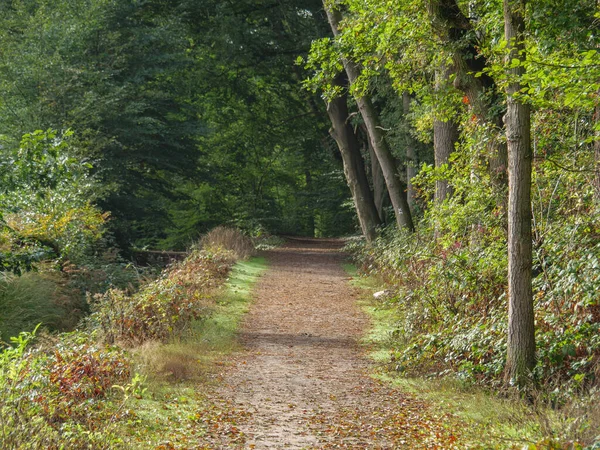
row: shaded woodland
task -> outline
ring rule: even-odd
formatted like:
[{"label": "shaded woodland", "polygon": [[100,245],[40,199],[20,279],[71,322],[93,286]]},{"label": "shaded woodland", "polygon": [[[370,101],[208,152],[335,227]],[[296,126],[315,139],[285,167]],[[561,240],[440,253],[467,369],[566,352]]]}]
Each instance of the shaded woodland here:
[{"label": "shaded woodland", "polygon": [[[557,441],[592,445],[599,421],[598,378],[600,376],[600,9],[596,0],[4,0],[0,5],[0,339],[7,342],[39,324],[50,332],[94,329],[98,339],[88,342],[83,336],[60,337],[66,357],[48,356],[47,342],[32,360],[23,356],[33,335],[25,334],[6,346],[0,359],[0,380],[8,387],[0,401],[0,416],[25,399],[10,397],[16,376],[43,364],[54,396],[69,391],[74,403],[87,395],[71,391],[70,369],[59,368],[61,361],[101,360],[102,345],[125,341],[140,346],[145,340],[168,340],[215,305],[206,300],[217,286],[222,285],[235,260],[248,256],[196,241],[215,226],[241,229],[225,241],[270,246],[275,236],[350,237],[346,249],[363,272],[386,286],[378,306],[392,317],[388,369],[403,376],[456,379],[559,409],[578,401],[581,428],[556,437]],[[85,428],[94,419],[51,401],[25,407],[21,425],[41,413],[40,435],[56,446],[65,435],[55,424],[78,424]],[[91,397],[103,397],[114,380],[137,387],[122,349],[112,349],[104,370],[96,373]],[[150,250],[183,251],[192,247],[191,256],[161,274],[160,268],[136,264],[135,255]],[[76,434],[75,446],[96,445],[93,435]],[[145,330],[139,343],[127,327]],[[75,341],[81,351],[68,352]]]}]

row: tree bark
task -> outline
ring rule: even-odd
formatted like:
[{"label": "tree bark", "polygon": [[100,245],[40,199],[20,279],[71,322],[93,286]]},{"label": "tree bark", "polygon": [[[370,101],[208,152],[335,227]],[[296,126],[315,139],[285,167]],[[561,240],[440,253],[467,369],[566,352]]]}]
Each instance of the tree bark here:
[{"label": "tree bark", "polygon": [[[406,154],[407,158],[406,167],[407,189],[407,199],[411,213],[414,217],[416,202],[416,195],[414,187],[412,183],[412,179],[417,173],[417,165],[418,163],[416,151],[416,144],[414,139],[407,132],[406,141]],[[407,116],[410,115],[412,99],[409,93],[405,91],[403,94],[403,112],[405,117],[405,121],[408,123]]]},{"label": "tree bark", "polygon": [[[438,167],[448,163],[450,154],[454,151],[454,145],[458,138],[458,129],[455,123],[449,121],[443,122],[435,119],[434,124],[434,152],[435,166]],[[451,189],[446,179],[436,181],[435,200],[437,202],[442,202],[451,195]]]},{"label": "tree bark", "polygon": [[[502,109],[497,106],[501,104],[501,98],[497,83],[487,74],[482,72],[488,65],[487,59],[477,51],[478,42],[470,20],[463,14],[456,0],[428,0],[427,5],[433,26],[442,41],[451,45],[453,62],[456,72],[455,87],[461,90],[465,95],[475,117],[483,123],[491,124],[498,133],[503,129]],[[490,154],[489,161],[490,172],[493,180],[498,187],[507,186],[507,146],[500,138],[490,142],[489,147]],[[476,77],[477,72],[482,76]]]},{"label": "tree bark", "polygon": [[[531,191],[532,156],[530,137],[530,107],[514,97],[521,88],[520,79],[524,73],[523,66],[513,67],[508,69],[509,83],[507,87],[507,110],[505,118],[508,153],[509,196],[508,205],[508,294],[509,300],[508,349],[505,376],[506,381],[522,386],[530,380],[530,374],[535,365],[535,332],[532,287],[532,236]],[[504,0],[505,38],[508,44],[507,67],[516,59],[523,60],[525,51],[523,42],[525,29],[524,16],[524,0]]]},{"label": "tree bark", "polygon": [[382,223],[385,223],[385,206],[387,198],[387,190],[381,167],[372,147],[369,142],[368,145],[371,163],[371,170],[374,201],[379,217]]},{"label": "tree bark", "polygon": [[[381,167],[395,215],[398,226],[414,232],[414,227],[406,196],[406,184],[399,178],[395,160],[387,144],[375,109],[369,96],[354,96],[366,127],[370,141]],[[323,2],[334,37],[339,35],[338,25],[341,19],[339,11],[332,10]],[[342,61],[350,83],[352,84],[359,78],[359,68],[351,61],[342,57]]]},{"label": "tree bark", "polygon": [[[596,139],[594,142],[594,161],[595,165],[594,182],[594,194],[597,201],[600,201],[600,131],[596,131]],[[597,127],[600,123],[600,105],[597,105],[595,109],[595,121]]]},{"label": "tree bark", "polygon": [[[352,127],[348,121],[347,95],[345,94],[336,98],[327,104],[327,112],[332,125],[330,132],[337,144],[342,157],[345,176],[353,198],[360,226],[364,236],[370,242],[376,238],[376,229],[381,223],[368,182],[363,159],[360,150],[360,145]],[[339,76],[336,82],[343,85],[343,80]]]},{"label": "tree bark", "polygon": [[[444,164],[448,164],[450,155],[455,149],[455,145],[459,136],[458,125],[452,120],[442,121],[436,118],[434,121],[434,157],[435,167],[439,167]],[[449,186],[448,180],[436,180],[435,201],[441,203],[451,194],[451,190]],[[439,70],[436,74],[436,83],[435,90],[440,91],[448,81],[451,74],[451,68],[445,67]]]}]

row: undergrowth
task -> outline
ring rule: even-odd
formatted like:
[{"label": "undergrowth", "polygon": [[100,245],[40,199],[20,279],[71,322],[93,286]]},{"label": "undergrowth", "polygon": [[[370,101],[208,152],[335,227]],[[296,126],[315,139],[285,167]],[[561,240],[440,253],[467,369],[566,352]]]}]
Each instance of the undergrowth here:
[{"label": "undergrowth", "polygon": [[212,296],[214,289],[220,285],[226,277],[235,258],[231,252],[222,250],[216,253],[204,250],[194,250],[184,261],[174,264],[157,279],[144,286],[137,292],[131,295],[122,290],[112,289],[101,295],[97,295],[91,300],[93,314],[89,318],[90,326],[99,330],[103,339],[110,343],[116,342],[127,345],[138,345],[151,340],[165,341],[172,336],[181,334],[193,320],[209,314],[214,302]]},{"label": "undergrowth", "polygon": [[[386,337],[389,350],[383,363],[391,370],[408,377],[420,376],[432,379],[451,379],[461,383],[489,388],[510,396],[503,383],[503,372],[505,361],[507,324],[503,248],[485,235],[476,235],[469,243],[445,246],[430,237],[393,234],[385,235],[369,247],[354,243],[351,248],[364,271],[377,275],[389,290],[377,300],[377,308],[388,312],[393,319],[388,325]],[[542,272],[534,282],[538,289],[535,299],[537,329],[538,361],[534,373],[537,389],[529,398],[542,409],[556,408],[555,420],[562,424],[545,425],[550,436],[562,442],[578,442],[590,444],[600,439],[600,418],[598,381],[600,352],[599,323],[595,311],[596,294],[591,291],[591,285],[596,282],[597,247],[584,246],[585,232],[579,238],[580,245],[554,257],[578,263],[577,271],[569,272],[572,279],[567,296],[561,277],[553,278],[552,270]]]},{"label": "undergrowth", "polygon": [[0,352],[0,425],[1,449],[39,449],[86,448],[97,449],[120,446],[123,440],[114,432],[117,421],[126,419],[129,413],[123,408],[126,398],[114,386],[128,384],[130,380],[130,364],[125,353],[121,349],[92,343],[86,333],[63,334],[58,338],[48,338],[35,346],[30,346],[36,334],[23,332],[11,341],[13,345]]},{"label": "undergrowth", "polygon": [[[382,307],[396,309],[398,319],[393,332],[395,347],[393,358],[395,370],[411,375],[447,376],[502,389],[506,349],[507,320],[506,307],[506,262],[503,242],[488,233],[472,232],[466,239],[446,244],[429,236],[411,236],[393,233],[383,236],[370,246],[354,243],[351,248],[363,270],[380,277],[390,291],[380,299]],[[541,272],[534,281],[537,330],[538,363],[532,375],[553,404],[562,404],[573,396],[597,387],[600,355],[600,317],[597,313],[598,266],[600,259],[600,245],[593,243],[592,233],[579,226],[578,239],[552,250],[553,266]]]},{"label": "undergrowth", "polygon": [[222,369],[222,357],[238,348],[237,331],[240,320],[247,311],[251,297],[252,287],[266,267],[264,258],[253,258],[235,264],[224,289],[216,297],[216,306],[211,315],[202,319],[193,321],[186,333],[161,346],[155,342],[136,349],[134,357],[147,379],[148,393],[141,398],[132,398],[130,406],[136,413],[136,419],[123,425],[121,434],[128,437],[131,448],[141,449],[154,448],[225,448],[218,436],[226,436],[228,441],[243,444],[243,438],[236,426],[245,420],[248,413],[238,409],[213,391],[218,381],[218,371]]},{"label": "undergrowth", "polygon": [[[508,325],[507,272],[507,219],[504,205],[506,194],[494,181],[487,167],[478,163],[486,159],[486,148],[475,135],[460,142],[449,164],[436,168],[425,165],[412,181],[418,194],[418,205],[423,212],[416,234],[387,229],[374,242],[367,244],[361,240],[351,241],[347,247],[362,272],[376,277],[388,291],[376,300],[378,309],[390,312],[393,319],[387,331],[389,351],[384,364],[393,371],[407,377],[417,376],[478,386],[508,396],[524,394],[534,406],[556,410],[556,418],[564,417],[564,426],[547,428],[558,431],[548,433],[549,438],[591,444],[600,441],[600,403],[600,252],[600,205],[586,172],[566,172],[551,161],[536,156],[533,171],[533,300],[535,312],[537,363],[531,375],[533,389],[523,394],[504,382]],[[434,200],[435,187],[438,180],[448,180],[453,193],[443,201]]]},{"label": "undergrowth", "polygon": [[[376,368],[373,376],[383,381],[397,386],[406,391],[426,400],[459,418],[465,424],[461,431],[461,445],[465,448],[488,449],[595,449],[593,445],[585,447],[585,443],[593,442],[596,438],[599,408],[596,393],[592,392],[572,398],[562,404],[561,408],[553,408],[542,395],[525,401],[513,392],[505,392],[501,395],[481,384],[475,384],[464,379],[449,376],[441,377],[415,371],[410,373],[397,371],[395,356],[398,351],[397,329],[402,313],[391,303],[381,299],[391,293],[382,289],[381,278],[360,276],[355,266],[348,265],[344,268],[352,277],[352,283],[364,289],[361,305],[371,319],[371,329],[364,339]],[[384,293],[376,298],[371,295],[375,290]]]},{"label": "undergrowth", "polygon": [[[218,288],[224,284],[236,259],[234,252],[222,246],[217,250],[195,248],[185,260],[166,269],[156,280],[146,283],[136,292],[112,289],[94,298],[93,313],[75,332],[55,334],[22,332],[0,348],[0,449],[46,449],[81,448],[92,449],[148,447],[137,443],[139,426],[148,431],[154,429],[143,403],[158,394],[160,389],[147,393],[152,382],[166,383],[169,399],[179,387],[169,390],[169,383],[192,380],[204,371],[203,354],[231,344],[237,322],[245,310],[246,291],[242,297],[218,295]],[[159,409],[168,407],[158,399],[154,406]],[[162,434],[153,436],[155,443],[163,438]],[[31,274],[19,279],[25,284]]]}]

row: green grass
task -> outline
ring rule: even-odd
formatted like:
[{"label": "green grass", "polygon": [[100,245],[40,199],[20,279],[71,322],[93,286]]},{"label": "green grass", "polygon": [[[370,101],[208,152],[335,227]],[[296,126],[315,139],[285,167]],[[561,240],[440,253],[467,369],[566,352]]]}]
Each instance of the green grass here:
[{"label": "green grass", "polygon": [[347,263],[343,263],[342,266],[343,268],[349,276],[353,277],[352,281],[350,282],[354,283],[363,279],[362,278],[358,278],[358,272],[357,267],[353,264]]},{"label": "green grass", "polygon": [[[371,294],[382,289],[380,283],[372,277],[361,277],[354,266],[345,263],[344,268],[352,278],[351,283],[364,289],[364,294],[358,303],[371,319],[371,327],[363,341],[368,348],[370,357],[377,363],[373,376],[385,382],[399,387],[403,390],[427,401],[435,407],[458,418],[464,425],[461,430],[464,448],[499,449],[518,448],[547,439],[561,429],[561,421],[566,420],[548,408],[534,408],[518,399],[502,398],[477,386],[467,385],[457,380],[447,379],[406,378],[393,370],[393,364],[390,360],[390,354],[395,338],[392,333],[398,317],[394,308],[376,301]],[[562,448],[548,445],[530,448]]]},{"label": "green grass", "polygon": [[219,293],[216,300],[216,307],[210,316],[194,323],[183,337],[169,344],[154,344],[139,349],[137,359],[146,366],[144,371],[148,378],[147,391],[143,398],[130,400],[128,406],[133,413],[131,418],[122,428],[128,448],[146,449],[169,443],[177,447],[194,447],[197,438],[207,433],[209,424],[221,421],[235,422],[241,414],[223,400],[214,399],[209,393],[213,386],[226,356],[238,349],[237,332],[241,320],[251,304],[253,287],[267,267],[265,258],[253,258],[236,263],[225,286]]},{"label": "green grass", "polygon": [[193,324],[191,341],[200,343],[217,356],[228,353],[235,349],[237,344],[236,335],[240,320],[248,310],[252,296],[252,290],[259,277],[267,269],[267,261],[261,257],[256,257],[249,260],[236,263],[232,270],[224,290],[217,299],[217,309],[206,319]]},{"label": "green grass", "polygon": [[461,430],[463,444],[467,448],[504,449],[511,448],[521,448],[525,445],[540,442],[544,437],[540,416],[518,399],[503,399],[474,386],[467,386],[455,380],[433,380],[422,378],[406,378],[390,372],[386,373],[381,373],[374,375],[379,379],[385,381],[429,402],[439,408],[454,415],[465,425]]},{"label": "green grass", "polygon": [[54,330],[60,327],[61,322],[66,314],[65,310],[59,307],[54,301],[56,294],[60,288],[58,281],[54,279],[48,274],[43,274],[35,272],[28,272],[19,277],[3,271],[0,275],[0,339],[8,341],[10,337],[16,336],[23,331],[30,331],[40,323],[44,326]]},{"label": "green grass", "polygon": [[227,285],[229,293],[233,295],[241,295],[247,298],[251,293],[254,285],[260,276],[267,268],[267,262],[265,258],[261,257],[254,257],[249,260],[238,262],[233,268],[229,279]]}]

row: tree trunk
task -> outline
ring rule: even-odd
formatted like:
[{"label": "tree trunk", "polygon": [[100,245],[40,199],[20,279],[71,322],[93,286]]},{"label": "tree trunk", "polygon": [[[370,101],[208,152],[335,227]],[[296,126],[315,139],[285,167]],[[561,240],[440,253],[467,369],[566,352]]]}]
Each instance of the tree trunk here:
[{"label": "tree trunk", "polygon": [[[359,222],[364,236],[370,242],[376,238],[376,229],[381,223],[368,182],[363,159],[360,150],[360,145],[352,127],[348,122],[348,115],[347,98],[345,94],[327,103],[327,112],[332,125],[330,133],[338,145],[343,161],[344,171],[348,185],[351,191]],[[337,82],[342,85],[342,81],[339,76]]]},{"label": "tree trunk", "polygon": [[[509,308],[508,350],[505,377],[506,381],[522,386],[526,384],[535,365],[535,335],[532,284],[532,235],[531,190],[532,154],[530,140],[530,106],[515,100],[514,95],[522,88],[519,80],[524,72],[523,66],[507,69],[510,81],[507,87],[507,110],[505,118],[508,153],[509,192],[508,209],[508,286]],[[505,39],[508,43],[509,52],[506,59],[507,67],[515,59],[524,60],[524,0],[504,0]]]},{"label": "tree trunk", "polygon": [[[594,161],[595,165],[594,190],[595,197],[597,201],[600,201],[600,130],[596,132],[596,139],[594,142]],[[597,127],[600,123],[600,105],[597,105],[595,109],[595,121]]]},{"label": "tree trunk", "polygon": [[[459,133],[457,124],[453,120],[443,121],[436,119],[434,121],[434,153],[435,167],[439,167],[445,164],[448,164],[450,155],[455,149],[455,144],[458,139]],[[442,202],[450,195],[451,191],[447,180],[436,180],[435,202]],[[436,84],[435,88],[437,91],[442,90],[444,86],[448,81],[452,71],[447,67],[443,67],[436,74]]]},{"label": "tree trunk", "polygon": [[[395,160],[385,140],[376,111],[369,96],[365,95],[354,97],[368,132],[370,141],[381,167],[395,215],[398,226],[414,232],[414,227],[406,196],[406,187],[403,181],[399,178]],[[324,5],[334,37],[339,35],[338,25],[341,19],[339,11],[331,10],[324,1]],[[342,61],[351,85],[359,78],[359,68],[352,62],[343,57]]]},{"label": "tree trunk", "polygon": [[381,167],[372,147],[369,142],[368,146],[371,162],[371,170],[373,190],[374,200],[379,217],[382,223],[385,223],[386,218],[385,215],[385,206],[387,198],[387,190]]},{"label": "tree trunk", "polygon": [[[417,166],[418,162],[416,152],[416,144],[414,139],[407,132],[406,141],[406,153],[407,159],[406,166],[407,188],[407,199],[411,213],[414,217],[416,202],[416,195],[414,187],[412,183],[412,179],[417,173]],[[407,117],[410,113],[412,99],[409,93],[405,91],[403,94],[403,112],[405,117],[405,121],[408,123]]]},{"label": "tree trunk", "polygon": [[[438,167],[448,163],[450,154],[454,151],[454,145],[458,138],[458,130],[456,124],[451,121],[443,122],[435,119],[434,124],[434,152],[435,166]],[[446,179],[436,181],[435,200],[437,202],[443,202],[451,193],[451,189]]]},{"label": "tree trunk", "polygon": [[[315,214],[314,208],[312,204],[308,205],[309,214],[307,222],[307,227],[309,231],[311,237],[315,237]],[[305,179],[307,190],[311,195],[313,191],[313,186],[312,173],[307,167],[305,170]],[[308,197],[311,198],[311,196]]]},{"label": "tree trunk", "polygon": [[[428,0],[427,5],[434,29],[442,40],[451,46],[454,66],[456,72],[455,87],[463,91],[475,117],[483,123],[489,123],[499,134],[503,127],[502,110],[499,106],[502,100],[497,84],[488,74],[481,71],[488,66],[487,58],[477,51],[478,42],[470,20],[461,11],[456,0]],[[507,183],[507,146],[501,139],[496,139],[489,142],[489,163],[492,179],[498,188],[502,189]],[[478,78],[474,74],[481,74]]]}]

